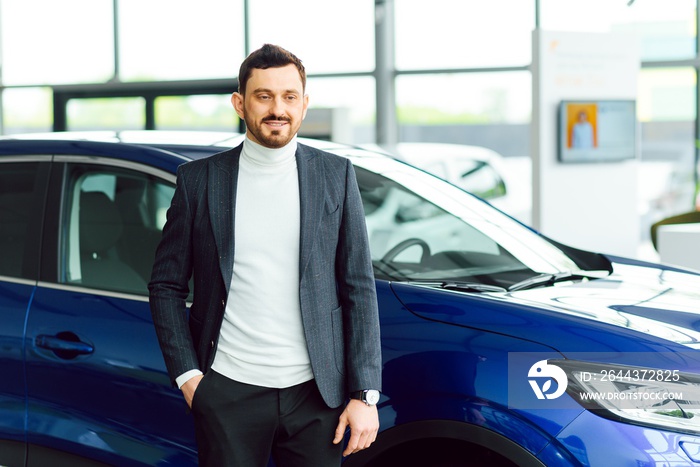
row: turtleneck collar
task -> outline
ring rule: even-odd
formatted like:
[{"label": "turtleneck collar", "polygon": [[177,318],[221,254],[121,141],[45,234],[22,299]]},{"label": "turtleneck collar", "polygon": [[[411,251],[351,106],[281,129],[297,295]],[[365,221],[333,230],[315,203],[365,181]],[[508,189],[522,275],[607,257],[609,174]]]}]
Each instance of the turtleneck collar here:
[{"label": "turtleneck collar", "polygon": [[241,155],[245,160],[259,166],[270,167],[270,168],[287,164],[291,161],[295,160],[295,156],[297,147],[297,139],[295,135],[292,140],[286,145],[280,148],[267,148],[253,141],[247,137],[245,138]]}]

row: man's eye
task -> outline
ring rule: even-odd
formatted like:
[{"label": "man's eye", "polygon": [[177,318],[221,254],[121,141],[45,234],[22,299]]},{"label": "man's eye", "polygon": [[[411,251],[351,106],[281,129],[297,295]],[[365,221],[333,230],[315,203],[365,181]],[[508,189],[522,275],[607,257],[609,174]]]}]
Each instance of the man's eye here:
[{"label": "man's eye", "polygon": [[297,96],[295,95],[291,95],[287,96],[287,99],[290,100],[296,100],[297,98]]}]

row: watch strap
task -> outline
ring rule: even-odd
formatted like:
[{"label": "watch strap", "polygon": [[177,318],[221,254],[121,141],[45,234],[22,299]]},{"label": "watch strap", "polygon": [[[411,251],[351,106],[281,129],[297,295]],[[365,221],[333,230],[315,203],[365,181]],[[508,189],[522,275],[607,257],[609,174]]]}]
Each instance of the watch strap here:
[{"label": "watch strap", "polygon": [[353,399],[359,400],[370,406],[374,406],[378,402],[379,396],[379,391],[370,389],[368,390],[354,391],[349,394],[350,398]]}]

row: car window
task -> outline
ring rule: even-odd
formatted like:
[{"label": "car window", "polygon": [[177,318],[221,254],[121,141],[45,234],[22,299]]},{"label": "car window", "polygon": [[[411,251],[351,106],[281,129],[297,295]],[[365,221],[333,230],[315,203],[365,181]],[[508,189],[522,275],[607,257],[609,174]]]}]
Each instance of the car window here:
[{"label": "car window", "polygon": [[468,191],[485,199],[491,199],[506,195],[505,183],[492,166],[485,162],[481,161],[470,161],[470,163],[465,163],[461,168],[457,184]]},{"label": "car window", "polygon": [[455,279],[479,281],[499,285],[510,284],[533,273],[529,268],[485,233],[399,184],[379,174],[357,167],[356,172],[365,213],[371,252],[377,276],[384,279],[403,280]]},{"label": "car window", "polygon": [[43,207],[46,180],[44,176],[48,170],[48,163],[37,163],[6,163],[0,164],[0,276],[4,276],[29,279],[34,279],[36,271],[36,260],[38,253],[38,239]]},{"label": "car window", "polygon": [[174,185],[147,174],[132,170],[95,165],[68,164],[61,250],[62,282],[105,290],[148,295],[147,286],[150,276],[155,250],[160,239],[169,205],[174,192]]}]

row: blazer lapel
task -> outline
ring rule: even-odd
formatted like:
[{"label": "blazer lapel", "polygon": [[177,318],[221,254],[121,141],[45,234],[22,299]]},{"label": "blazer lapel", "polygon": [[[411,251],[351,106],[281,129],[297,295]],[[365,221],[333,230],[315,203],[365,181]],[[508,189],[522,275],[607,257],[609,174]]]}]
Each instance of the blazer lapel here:
[{"label": "blazer lapel", "polygon": [[319,157],[309,151],[304,146],[298,145],[296,156],[299,180],[301,229],[300,234],[300,278],[302,278],[312,252],[314,239],[323,214],[325,182]]},{"label": "blazer lapel", "polygon": [[222,275],[226,288],[230,288],[232,276],[235,240],[234,242],[234,226],[236,191],[239,166],[239,161],[242,145],[214,157],[209,165],[208,194],[209,215],[216,244],[216,251],[211,254],[218,253],[218,257]]}]

